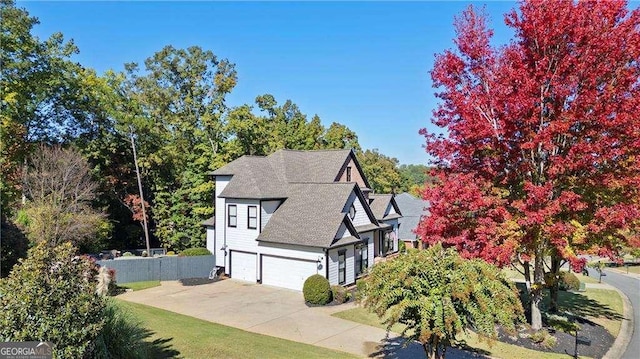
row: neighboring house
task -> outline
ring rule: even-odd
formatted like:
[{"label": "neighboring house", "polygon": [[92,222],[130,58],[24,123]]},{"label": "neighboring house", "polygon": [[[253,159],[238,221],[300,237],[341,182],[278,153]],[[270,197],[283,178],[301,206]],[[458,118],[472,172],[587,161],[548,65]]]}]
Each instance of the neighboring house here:
[{"label": "neighboring house", "polygon": [[298,151],[280,150],[268,156],[244,156],[211,173],[215,178],[215,216],[202,224],[207,228],[207,247],[216,257],[216,265],[233,278],[297,290],[301,290],[305,280],[315,273],[326,277],[332,285],[350,285],[374,263],[374,258],[398,251],[397,237],[399,210],[394,204],[380,212],[380,217],[376,216],[369,205],[370,198],[378,202],[378,196],[370,195],[371,190],[353,151],[348,150]]},{"label": "neighboring house", "polygon": [[399,240],[403,241],[408,248],[424,248],[420,240],[414,231],[417,227],[423,215],[424,216],[429,215],[429,202],[415,197],[410,194],[405,192],[394,197],[396,203],[402,214],[402,216],[399,220],[400,227],[399,236]]}]

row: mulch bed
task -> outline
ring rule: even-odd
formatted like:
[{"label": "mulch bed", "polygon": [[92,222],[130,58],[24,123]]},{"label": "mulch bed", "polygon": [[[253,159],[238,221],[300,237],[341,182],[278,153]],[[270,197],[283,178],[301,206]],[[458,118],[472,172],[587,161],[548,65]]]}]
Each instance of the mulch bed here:
[{"label": "mulch bed", "polygon": [[[539,351],[567,354],[571,356],[575,355],[575,333],[567,333],[560,331],[555,331],[551,328],[547,328],[557,341],[556,345],[551,348],[547,348],[539,344],[533,342],[527,335],[533,333],[530,329],[522,327],[516,335],[511,335],[499,330],[499,340],[506,343],[523,347]],[[596,358],[602,358],[614,343],[615,339],[605,328],[589,320],[579,318],[576,320],[580,327],[578,334],[579,337],[585,337],[591,341],[590,345],[578,344],[578,355]]]}]

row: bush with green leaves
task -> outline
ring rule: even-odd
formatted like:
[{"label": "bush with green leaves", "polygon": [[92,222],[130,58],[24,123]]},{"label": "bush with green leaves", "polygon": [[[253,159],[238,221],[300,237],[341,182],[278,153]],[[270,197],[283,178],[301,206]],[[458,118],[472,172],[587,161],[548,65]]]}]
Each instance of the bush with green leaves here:
[{"label": "bush with green leaves", "polygon": [[406,328],[402,334],[407,341],[419,341],[430,358],[444,358],[446,348],[456,342],[457,335],[467,328],[471,328],[479,334],[490,339],[497,339],[496,324],[508,331],[515,331],[515,324],[524,321],[523,310],[517,289],[504,275],[499,268],[480,260],[469,260],[462,258],[454,249],[445,249],[439,244],[422,251],[410,251],[405,255],[376,264],[364,282],[361,303],[380,317],[389,330],[395,323],[402,323]]},{"label": "bush with green leaves", "polygon": [[95,341],[103,327],[103,313],[106,299],[96,293],[96,284],[97,266],[87,257],[76,256],[76,249],[68,242],[52,247],[44,240],[29,250],[27,258],[14,267],[9,277],[0,280],[0,341],[51,341],[54,345],[54,357],[65,358],[79,358],[90,356]]},{"label": "bush with green leaves", "polygon": [[403,241],[398,241],[398,248],[400,253],[404,253],[408,251],[407,250],[406,243]]},{"label": "bush with green leaves", "polygon": [[348,290],[342,286],[338,285],[332,285],[331,289],[333,300],[337,302],[338,303],[344,303],[350,299],[350,294]]},{"label": "bush with green leaves", "polygon": [[128,252],[125,252],[121,255],[124,257],[130,257],[134,256],[131,252],[127,251]]},{"label": "bush with green leaves", "polygon": [[211,255],[211,252],[206,248],[201,247],[197,247],[195,248],[191,248],[183,250],[180,254],[180,256],[194,256]]},{"label": "bush with green leaves", "polygon": [[332,301],[332,293],[330,285],[328,280],[324,276],[317,274],[315,274],[306,279],[303,286],[303,293],[305,301],[308,303],[316,305],[326,305]]},{"label": "bush with green leaves", "polygon": [[574,273],[570,272],[562,271],[560,274],[559,281],[558,285],[560,290],[570,290],[575,291],[579,290],[580,286],[580,281]]}]

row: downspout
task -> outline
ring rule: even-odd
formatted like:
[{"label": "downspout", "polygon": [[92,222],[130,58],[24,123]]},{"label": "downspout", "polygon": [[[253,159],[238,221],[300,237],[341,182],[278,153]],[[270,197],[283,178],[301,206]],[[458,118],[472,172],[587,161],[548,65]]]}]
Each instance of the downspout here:
[{"label": "downspout", "polygon": [[325,276],[329,281],[329,262],[328,249],[325,248],[324,250],[325,256]]}]

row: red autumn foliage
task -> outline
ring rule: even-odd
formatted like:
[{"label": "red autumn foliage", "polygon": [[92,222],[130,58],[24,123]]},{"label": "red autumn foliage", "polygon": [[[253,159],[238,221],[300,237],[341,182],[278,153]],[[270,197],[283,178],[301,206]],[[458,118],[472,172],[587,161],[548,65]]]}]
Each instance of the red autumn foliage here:
[{"label": "red autumn foliage", "polygon": [[525,1],[505,16],[505,24],[515,30],[515,38],[506,46],[494,47],[489,43],[493,32],[487,28],[485,16],[471,7],[455,20],[457,49],[438,54],[431,74],[440,102],[431,122],[446,131],[447,137],[421,130],[426,139],[426,151],[436,160],[439,183],[424,191],[424,199],[431,202],[431,216],[423,219],[416,232],[428,243],[440,242],[457,247],[464,256],[482,258],[503,265],[517,253],[522,258],[551,255],[568,260],[576,270],[585,264],[576,254],[594,247],[615,257],[615,249],[627,244],[623,231],[639,224],[640,212],[640,13],[638,9],[629,12],[625,1],[559,1]]},{"label": "red autumn foliage", "polygon": [[[133,213],[132,218],[136,221],[142,222],[144,218],[142,210],[141,200],[139,195],[127,194],[123,201],[125,204]],[[147,201],[145,201],[145,209],[149,209],[149,205]],[[147,221],[148,219],[148,211],[147,213]]]}]

